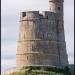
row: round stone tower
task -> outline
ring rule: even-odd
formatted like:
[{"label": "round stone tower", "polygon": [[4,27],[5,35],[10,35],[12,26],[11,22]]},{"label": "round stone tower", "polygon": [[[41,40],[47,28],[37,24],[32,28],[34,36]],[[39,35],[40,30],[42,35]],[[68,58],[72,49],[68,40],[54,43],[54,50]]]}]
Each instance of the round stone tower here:
[{"label": "round stone tower", "polygon": [[16,56],[16,62],[17,66],[24,66],[22,65],[29,66],[34,65],[34,66],[38,65],[39,66],[62,66],[67,64],[67,58],[66,49],[66,45],[64,35],[63,19],[63,0],[51,0],[49,1],[50,5],[50,11],[44,11],[44,12],[40,14],[39,11],[32,11],[22,12],[20,16],[20,26],[19,35],[18,44]]},{"label": "round stone tower", "polygon": [[57,38],[56,27],[56,23],[55,14],[53,13],[51,13],[47,11],[43,12],[43,14],[39,14],[39,12],[37,11],[29,11],[27,12],[23,12],[21,13],[20,22],[20,29],[18,42],[18,46],[16,56],[16,62],[17,66],[21,66],[24,65],[28,66],[33,65],[37,65],[42,66],[42,65],[46,66],[51,65],[55,66],[59,65],[59,58],[57,44]]}]

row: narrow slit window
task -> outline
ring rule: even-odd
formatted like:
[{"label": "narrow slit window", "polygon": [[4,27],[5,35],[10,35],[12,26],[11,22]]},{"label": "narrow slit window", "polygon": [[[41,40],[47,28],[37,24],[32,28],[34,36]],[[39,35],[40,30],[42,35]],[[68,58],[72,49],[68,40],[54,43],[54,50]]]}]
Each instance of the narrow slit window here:
[{"label": "narrow slit window", "polygon": [[28,61],[28,57],[27,55],[27,59]]},{"label": "narrow slit window", "polygon": [[60,7],[58,7],[59,12],[60,11]]},{"label": "narrow slit window", "polygon": [[24,35],[24,40],[25,38],[25,33]]},{"label": "narrow slit window", "polygon": [[25,39],[26,36],[24,35],[26,35],[24,31],[23,36],[24,41]]}]

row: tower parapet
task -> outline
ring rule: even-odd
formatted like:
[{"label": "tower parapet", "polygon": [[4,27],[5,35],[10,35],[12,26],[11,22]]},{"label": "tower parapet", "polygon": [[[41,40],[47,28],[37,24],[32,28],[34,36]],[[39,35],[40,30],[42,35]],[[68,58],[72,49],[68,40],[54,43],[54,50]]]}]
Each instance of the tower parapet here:
[{"label": "tower parapet", "polygon": [[43,19],[47,19],[47,20],[51,18],[51,17],[56,18],[56,13],[51,12],[47,11],[43,11],[42,13],[39,13],[39,11],[28,11],[26,12],[21,12],[20,19],[20,21],[26,20],[30,20]]},{"label": "tower parapet", "polygon": [[25,12],[21,13],[20,24],[19,40],[18,41],[17,56],[17,64],[18,66],[23,65],[48,65],[46,66],[51,65],[55,66],[59,65],[58,51],[56,50],[58,50],[57,47],[57,38],[56,23],[56,17],[55,15],[57,14],[47,11],[43,11],[41,14],[37,11],[27,11],[29,12]]}]

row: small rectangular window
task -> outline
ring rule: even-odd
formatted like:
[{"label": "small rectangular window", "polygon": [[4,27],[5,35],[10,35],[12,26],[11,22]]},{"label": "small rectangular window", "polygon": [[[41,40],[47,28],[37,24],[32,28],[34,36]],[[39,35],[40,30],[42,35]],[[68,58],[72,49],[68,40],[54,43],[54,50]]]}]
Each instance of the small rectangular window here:
[{"label": "small rectangular window", "polygon": [[59,12],[60,11],[60,7],[58,7]]},{"label": "small rectangular window", "polygon": [[28,61],[28,57],[27,55],[27,59]]}]

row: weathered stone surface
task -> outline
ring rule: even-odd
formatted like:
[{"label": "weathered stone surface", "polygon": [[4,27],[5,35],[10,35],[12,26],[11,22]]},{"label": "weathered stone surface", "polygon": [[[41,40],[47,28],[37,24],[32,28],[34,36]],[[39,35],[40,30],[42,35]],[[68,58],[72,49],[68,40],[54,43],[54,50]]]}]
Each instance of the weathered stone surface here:
[{"label": "weathered stone surface", "polygon": [[[46,65],[61,66],[65,66],[69,63],[68,62],[66,51],[65,37],[64,34],[63,19],[63,13],[62,15],[63,11],[63,2],[56,1],[56,3],[54,2],[52,2],[53,0],[50,1],[50,6],[51,10],[49,11],[43,11],[42,15],[41,13],[40,15],[39,11],[34,11],[22,12],[20,18],[20,29],[18,42],[18,46],[16,56],[16,62],[17,66],[28,65]],[[60,10],[55,8],[60,7],[61,10]]]}]

